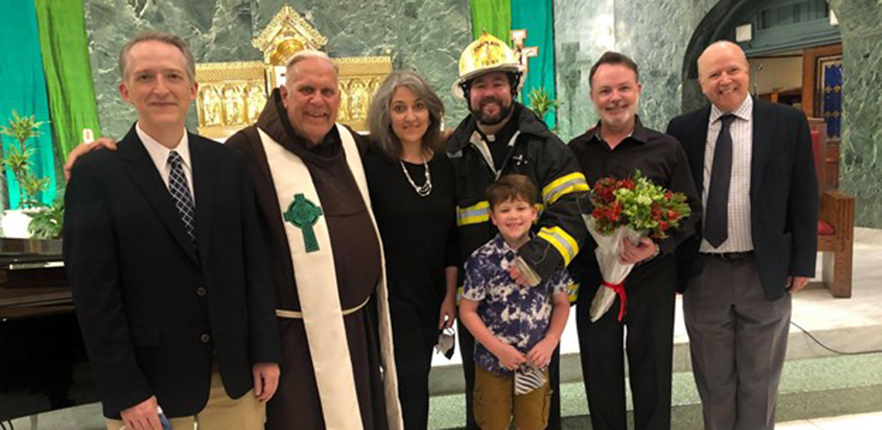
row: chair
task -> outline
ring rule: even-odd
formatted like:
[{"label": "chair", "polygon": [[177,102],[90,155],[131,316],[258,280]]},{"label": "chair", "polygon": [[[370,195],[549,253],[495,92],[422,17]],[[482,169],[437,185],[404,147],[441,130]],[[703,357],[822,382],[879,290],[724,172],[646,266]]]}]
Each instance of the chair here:
[{"label": "chair", "polygon": [[811,118],[809,121],[811,129],[816,171],[818,179],[820,198],[820,205],[818,229],[818,251],[822,253],[822,283],[829,291],[834,298],[851,298],[852,284],[854,229],[854,197],[843,194],[830,186],[831,181],[825,176],[828,153],[825,124],[823,120]]}]

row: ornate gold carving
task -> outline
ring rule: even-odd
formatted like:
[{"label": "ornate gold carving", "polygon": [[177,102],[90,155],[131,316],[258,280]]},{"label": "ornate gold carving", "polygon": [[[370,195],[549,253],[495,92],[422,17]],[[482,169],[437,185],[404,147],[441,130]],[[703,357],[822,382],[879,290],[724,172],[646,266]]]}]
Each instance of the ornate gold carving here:
[{"label": "ornate gold carving", "polygon": [[265,63],[273,65],[284,65],[291,56],[301,50],[307,49],[318,50],[327,43],[327,39],[323,36],[294,10],[288,5],[284,5],[258,37],[252,41],[252,45],[264,53]]},{"label": "ornate gold carving", "polygon": [[[298,52],[307,49],[319,50],[328,41],[290,6],[285,5],[260,34],[252,41],[252,45],[263,52],[264,61],[213,63],[197,64],[196,79],[199,85],[197,108],[200,134],[213,138],[224,139],[258,119],[272,89],[277,86],[281,75],[277,73],[277,68],[285,66],[290,58]],[[339,84],[342,98],[337,121],[361,131],[366,130],[365,118],[374,94],[382,81],[392,70],[391,57],[358,57],[333,59],[339,68]]]},{"label": "ornate gold carving", "polygon": [[261,62],[232,62],[228,63],[205,63],[197,65],[196,76],[199,87],[197,98],[197,110],[201,134],[215,138],[225,138],[242,128],[255,122],[266,101],[267,93],[265,65]]}]

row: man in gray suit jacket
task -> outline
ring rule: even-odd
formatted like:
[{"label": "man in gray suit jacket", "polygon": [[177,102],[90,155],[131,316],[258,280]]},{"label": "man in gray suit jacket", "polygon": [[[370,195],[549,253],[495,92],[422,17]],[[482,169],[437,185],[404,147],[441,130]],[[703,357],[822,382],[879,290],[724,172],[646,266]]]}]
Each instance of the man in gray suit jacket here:
[{"label": "man in gray suit jacket", "polygon": [[684,314],[690,341],[693,370],[702,402],[706,430],[752,430],[773,429],[779,379],[785,358],[791,307],[791,293],[802,290],[815,271],[818,201],[809,127],[803,112],[749,97],[749,66],[744,52],[734,43],[724,41],[711,44],[698,59],[699,83],[712,105],[672,119],[666,132],[683,144],[705,209],[696,237],[679,248],[681,287],[689,285],[684,297]]}]

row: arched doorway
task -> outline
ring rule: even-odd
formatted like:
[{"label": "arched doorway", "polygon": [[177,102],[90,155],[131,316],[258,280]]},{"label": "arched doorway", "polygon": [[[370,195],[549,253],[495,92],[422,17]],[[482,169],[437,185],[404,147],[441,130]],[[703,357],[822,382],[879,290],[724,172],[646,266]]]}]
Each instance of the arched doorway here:
[{"label": "arched doorway", "polygon": [[708,12],[691,37],[682,64],[683,87],[681,105],[683,111],[690,111],[707,103],[698,84],[697,59],[708,45],[719,40],[737,41],[745,51],[751,64],[751,93],[758,98],[792,105],[806,113],[828,137],[830,143],[826,166],[821,170],[824,188],[837,188],[839,173],[839,145],[841,133],[842,89],[842,48],[840,31],[832,7],[824,0],[722,0]]}]

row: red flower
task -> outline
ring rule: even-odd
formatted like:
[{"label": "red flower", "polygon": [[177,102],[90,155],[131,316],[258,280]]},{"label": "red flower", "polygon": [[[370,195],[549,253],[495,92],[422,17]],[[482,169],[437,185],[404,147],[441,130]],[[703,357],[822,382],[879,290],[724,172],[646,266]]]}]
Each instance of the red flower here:
[{"label": "red flower", "polygon": [[[678,221],[690,213],[689,207],[685,205],[686,199],[683,194],[670,191],[652,183],[638,172],[631,178],[617,179],[610,177],[601,178],[596,181],[590,193],[590,198],[593,208],[590,215],[594,220],[595,225],[601,232],[612,232],[623,226],[638,226],[655,225],[646,234],[662,239],[666,237],[665,231],[677,225]],[[647,211],[645,206],[629,198],[626,203],[619,201],[616,194],[619,189],[626,189],[654,200]],[[664,198],[655,200],[656,193],[662,194]],[[627,210],[633,215],[626,215],[623,210]],[[636,189],[639,182],[641,189]]]},{"label": "red flower", "polygon": [[620,218],[622,208],[621,203],[616,202],[609,206],[608,213],[608,218],[612,221],[618,221]]}]

